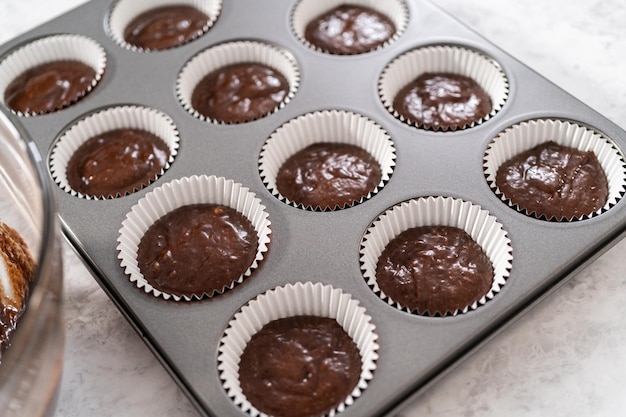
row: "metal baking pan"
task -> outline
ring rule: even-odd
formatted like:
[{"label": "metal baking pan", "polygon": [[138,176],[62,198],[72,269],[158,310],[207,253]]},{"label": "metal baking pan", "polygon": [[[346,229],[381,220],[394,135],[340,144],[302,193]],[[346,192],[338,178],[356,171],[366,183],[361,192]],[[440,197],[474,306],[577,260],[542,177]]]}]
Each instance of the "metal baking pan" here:
[{"label": "metal baking pan", "polygon": [[[56,187],[55,193],[65,235],[105,291],[204,416],[245,416],[226,395],[217,372],[217,349],[226,325],[240,307],[262,292],[287,283],[309,281],[330,284],[349,293],[363,305],[375,323],[380,345],[377,368],[367,390],[340,415],[365,417],[387,415],[426,386],[560,284],[623,237],[626,224],[626,210],[621,200],[606,213],[579,222],[552,222],[535,219],[511,209],[492,192],[483,175],[482,163],[488,143],[501,131],[523,120],[546,117],[577,121],[612,139],[623,152],[626,144],[626,132],[498,48],[426,0],[408,0],[409,23],[404,33],[388,46],[372,53],[347,57],[324,55],[305,46],[293,35],[289,23],[294,1],[252,2],[225,0],[219,19],[206,35],[182,47],[158,53],[139,53],[123,49],[108,36],[104,22],[113,2],[92,1],[1,46],[0,56],[30,40],[50,34],[75,33],[91,37],[105,48],[108,60],[105,75],[93,93],[75,105],[50,115],[16,118],[46,155],[57,136],[75,121],[100,108],[123,104],[136,104],[157,108],[173,118],[180,133],[181,145],[176,160],[157,182],[127,197],[96,201],[77,198]],[[139,199],[161,184],[181,177],[198,174],[222,176],[244,184],[263,201],[272,222],[272,246],[261,266],[246,282],[220,296],[191,302],[164,301],[135,287],[121,269],[116,251],[118,232],[126,215]],[[432,195],[454,196],[479,205],[502,222],[511,240],[513,257],[511,273],[501,292],[477,310],[451,317],[425,317],[409,314],[383,302],[365,283],[359,262],[359,244],[368,225],[384,210],[406,199]],[[327,109],[347,110],[366,116],[382,126],[394,141],[398,160],[390,182],[372,198],[349,209],[327,212],[304,211],[284,204],[269,193],[259,177],[258,157],[265,140],[282,124],[302,114]],[[387,64],[402,53],[422,45],[453,44],[474,48],[495,59],[506,72],[511,89],[506,104],[493,118],[478,126],[454,132],[431,132],[416,129],[395,119],[383,106],[377,92],[378,77]],[[291,53],[298,62],[301,78],[297,93],[283,109],[257,121],[235,125],[216,125],[196,119],[181,107],[175,95],[175,81],[183,65],[197,53],[222,41],[252,39],[275,44]]]}]

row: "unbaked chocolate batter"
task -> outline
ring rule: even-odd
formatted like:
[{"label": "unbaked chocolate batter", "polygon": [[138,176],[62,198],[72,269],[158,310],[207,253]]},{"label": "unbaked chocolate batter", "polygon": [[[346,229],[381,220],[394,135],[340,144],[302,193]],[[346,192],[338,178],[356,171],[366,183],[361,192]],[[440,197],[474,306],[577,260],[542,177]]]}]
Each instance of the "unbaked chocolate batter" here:
[{"label": "unbaked chocolate batter", "polygon": [[346,55],[363,53],[376,49],[392,38],[396,31],[394,23],[386,16],[371,8],[354,5],[343,4],[333,9],[312,20],[305,28],[305,39],[313,45],[326,52],[333,54],[341,54]]},{"label": "unbaked chocolate batter", "polygon": [[355,145],[335,143],[317,143],[307,147],[288,158],[279,169],[276,181],[278,191],[285,197],[294,202],[306,206],[329,208],[339,207],[356,202],[373,190],[381,182],[381,169],[379,163],[365,150]]},{"label": "unbaked chocolate batter", "polygon": [[297,316],[272,321],[255,334],[244,349],[239,366],[239,379],[242,390],[248,401],[257,409],[275,417],[297,417],[320,416],[336,407],[348,397],[360,379],[361,367],[361,359],[358,348],[354,342],[335,319],[310,316]]},{"label": "unbaked chocolate batter", "polygon": [[26,243],[16,230],[5,224],[0,222],[0,267],[6,270],[2,273],[8,278],[7,282],[9,289],[0,284],[0,354],[10,343],[10,335],[17,325],[18,319],[25,307],[30,287],[36,267],[36,263]]},{"label": "unbaked chocolate batter", "polygon": [[462,75],[450,73],[424,73],[401,89],[393,100],[393,108],[403,117],[427,129],[440,129],[444,130],[462,128],[480,120],[490,113],[492,109],[492,104],[489,95],[472,79]]},{"label": "unbaked chocolate batter", "polygon": [[493,277],[493,268],[489,259],[478,244],[462,229],[446,226],[423,226],[406,230],[390,241],[381,254],[376,268],[376,280],[381,290],[394,301],[411,310],[417,310],[420,314],[437,315],[444,315],[469,306],[488,293],[492,285]]},{"label": "unbaked chocolate batter", "polygon": [[51,112],[59,110],[75,102],[85,95],[95,79],[96,71],[82,62],[71,60],[61,60],[47,63],[30,68],[14,79],[7,87],[5,91],[4,99],[7,106],[15,111],[27,114],[38,114]]},{"label": "unbaked chocolate batter", "polygon": [[139,243],[137,257],[138,265],[143,276],[154,288],[170,294],[191,296],[206,293],[210,295],[215,291],[220,292],[246,272],[256,257],[258,237],[253,225],[244,215],[229,207],[210,204],[195,204],[178,208],[157,220],[147,231]]},{"label": "unbaked chocolate batter", "polygon": [[170,154],[169,148],[161,138],[144,130],[132,129],[118,129],[106,132],[89,139],[76,150],[68,162],[66,173],[68,183],[72,189],[86,195],[107,197],[127,194],[139,189],[148,184],[164,169]]},{"label": "unbaked chocolate batter", "polygon": [[194,7],[185,5],[172,5],[159,7],[146,11],[133,19],[124,30],[124,38],[127,43],[147,50],[163,50],[179,46],[199,36],[203,31],[208,22],[208,16]]},{"label": "unbaked chocolate batter", "polygon": [[285,77],[277,71],[265,65],[257,63],[239,63],[226,66],[212,72],[202,79],[195,88],[192,95],[192,107],[207,118],[228,123],[238,123],[251,121],[264,116],[272,112],[288,97],[289,85]]},{"label": "unbaked chocolate batter", "polygon": [[543,215],[548,218],[567,219],[589,215],[605,205],[608,194],[608,185],[606,176],[594,153],[581,151],[550,141],[539,145],[508,160],[497,171],[496,184],[504,196],[523,209],[539,216]]}]

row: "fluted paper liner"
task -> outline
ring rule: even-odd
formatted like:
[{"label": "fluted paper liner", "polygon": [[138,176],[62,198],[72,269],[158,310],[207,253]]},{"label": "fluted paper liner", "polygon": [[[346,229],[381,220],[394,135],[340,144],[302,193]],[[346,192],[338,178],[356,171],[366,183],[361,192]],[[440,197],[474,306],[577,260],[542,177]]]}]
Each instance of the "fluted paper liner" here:
[{"label": "fluted paper liner", "polygon": [[[370,198],[380,190],[389,180],[394,168],[396,155],[394,145],[391,139],[384,129],[373,121],[361,115],[347,111],[333,110],[327,110],[303,115],[289,121],[277,129],[266,142],[260,155],[259,167],[262,180],[270,192],[279,199],[295,207],[319,210],[347,208]],[[276,186],[276,179],[280,168],[287,159],[297,152],[315,143],[319,142],[342,143],[358,146],[369,152],[381,166],[381,180],[375,189],[353,204],[349,204],[344,207],[315,207],[305,206],[289,200],[280,194]]]},{"label": "fluted paper liner", "polygon": [[503,163],[521,153],[545,142],[554,141],[560,145],[575,148],[582,151],[593,151],[605,173],[608,184],[608,196],[604,206],[595,212],[573,219],[547,219],[563,221],[580,220],[596,216],[607,211],[619,201],[624,194],[626,185],[626,171],[624,157],[622,153],[612,140],[590,128],[572,121],[553,119],[535,119],[521,122],[505,130],[492,140],[485,153],[484,164],[484,173],[492,191],[511,207],[523,213],[541,219],[546,219],[542,213],[529,212],[510,201],[496,185],[496,175],[499,168]]},{"label": "fluted paper liner", "polygon": [[[201,175],[185,177],[166,183],[147,194],[134,205],[123,222],[119,233],[117,251],[118,249],[121,266],[132,282],[147,293],[151,293],[155,296],[176,301],[189,301],[222,293],[240,283],[256,269],[267,251],[271,233],[269,217],[263,204],[252,192],[241,184],[222,177]],[[228,286],[211,294],[178,295],[165,293],[156,289],[145,280],[138,266],[137,259],[137,251],[140,240],[153,223],[166,214],[180,207],[194,204],[217,204],[233,208],[248,218],[258,235],[258,245],[255,259],[246,272]]]},{"label": "fluted paper liner", "polygon": [[241,354],[254,334],[271,321],[282,318],[306,315],[333,318],[338,322],[357,345],[361,356],[362,363],[360,379],[353,391],[343,403],[326,415],[333,416],[342,411],[356,400],[367,387],[375,372],[378,355],[378,336],[375,331],[375,327],[365,309],[351,295],[329,285],[307,282],[303,283],[299,282],[270,290],[247,303],[233,318],[229,323],[220,344],[218,360],[218,368],[224,388],[228,395],[241,410],[254,417],[259,416],[268,417],[251,405],[242,392],[239,381],[239,365]]},{"label": "fluted paper liner", "polygon": [[293,98],[299,86],[300,75],[298,65],[294,57],[285,50],[273,45],[256,41],[233,41],[208,48],[195,56],[185,64],[178,77],[176,85],[177,96],[182,106],[195,117],[205,121],[216,123],[229,123],[227,122],[208,118],[193,108],[192,103],[192,95],[196,86],[205,76],[214,71],[226,66],[239,63],[256,63],[265,65],[281,73],[287,80],[289,84],[289,91],[286,97],[272,112],[259,117],[264,117],[281,109]]},{"label": "fluted paper liner", "polygon": [[[114,4],[108,16],[107,23],[108,32],[111,38],[119,45],[127,49],[138,52],[150,52],[155,50],[142,48],[124,41],[124,32],[129,23],[141,14],[155,8],[166,6],[180,5],[191,6],[203,12],[208,16],[208,20],[205,26],[193,37],[192,41],[206,33],[216,22],[221,12],[222,4],[222,0],[117,0]],[[174,47],[166,49],[173,49]]]},{"label": "fluted paper liner", "polygon": [[[462,314],[477,308],[493,298],[505,284],[510,272],[512,259],[512,251],[509,237],[503,227],[494,216],[476,204],[456,198],[436,196],[418,198],[406,201],[392,207],[384,212],[370,225],[362,239],[361,246],[361,267],[365,280],[372,290],[390,305],[411,313],[432,316],[438,315],[442,316]],[[481,299],[462,309],[440,312],[423,312],[411,311],[390,298],[379,288],[376,278],[376,269],[380,255],[390,241],[407,229],[423,226],[448,226],[460,228],[469,234],[476,243],[480,245],[492,264],[494,273],[491,289]]]},{"label": "fluted paper liner", "polygon": [[0,90],[2,103],[14,113],[20,116],[34,116],[41,113],[24,113],[11,109],[7,105],[4,98],[6,89],[13,80],[29,69],[50,62],[66,60],[77,60],[91,67],[95,72],[95,76],[88,88],[76,99],[65,106],[53,110],[58,111],[75,103],[87,95],[98,83],[104,74],[107,63],[107,57],[104,49],[99,43],[85,36],[70,34],[60,34],[47,36],[30,42],[9,53],[0,63]]},{"label": "fluted paper liner", "polygon": [[50,160],[50,168],[53,179],[62,189],[72,195],[88,199],[103,199],[119,197],[115,195],[86,195],[75,190],[68,184],[66,172],[67,165],[76,150],[90,138],[112,130],[121,129],[140,129],[153,134],[161,139],[168,146],[170,153],[168,160],[163,170],[153,178],[149,179],[143,186],[144,187],[158,179],[169,167],[177,154],[179,146],[179,134],[172,118],[159,110],[141,106],[125,105],[104,109],[89,115],[74,124],[61,135],[53,147]]},{"label": "fluted paper liner", "polygon": [[458,130],[479,125],[488,120],[501,110],[508,98],[509,86],[508,80],[501,66],[493,59],[482,53],[472,49],[453,45],[432,45],[418,48],[405,53],[394,59],[382,72],[378,86],[380,98],[386,109],[396,118],[410,125],[425,129],[427,128],[400,115],[393,107],[393,102],[396,96],[401,89],[424,73],[448,72],[469,77],[478,83],[487,93],[490,97],[492,102],[492,110],[483,118],[464,126],[445,128],[437,128],[443,130]]},{"label": "fluted paper liner", "polygon": [[[325,13],[339,6],[346,4],[346,0],[300,0],[294,8],[291,17],[291,24],[293,32],[302,43],[311,48],[322,52],[326,52],[316,46],[311,44],[305,37],[305,31],[307,26],[312,20]],[[408,11],[407,6],[404,0],[352,0],[348,4],[370,8],[386,16],[394,23],[396,31],[392,37],[379,47],[365,53],[384,48],[401,36],[407,27],[408,21]]]}]

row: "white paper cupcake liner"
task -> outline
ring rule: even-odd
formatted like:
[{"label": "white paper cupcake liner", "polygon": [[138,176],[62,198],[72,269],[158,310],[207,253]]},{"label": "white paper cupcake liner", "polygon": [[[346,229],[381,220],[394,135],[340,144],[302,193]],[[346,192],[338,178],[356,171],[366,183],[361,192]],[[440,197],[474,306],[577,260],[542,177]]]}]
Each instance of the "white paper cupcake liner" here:
[{"label": "white paper cupcake liner", "polygon": [[192,107],[192,94],[197,84],[206,76],[213,71],[231,64],[251,62],[266,65],[282,74],[287,80],[289,84],[289,91],[286,98],[271,113],[261,116],[264,117],[281,109],[293,98],[299,86],[300,73],[296,60],[290,53],[276,46],[256,41],[234,41],[209,48],[198,54],[185,64],[178,77],[176,85],[177,96],[182,106],[191,114],[198,119],[220,124],[228,122],[207,118]]},{"label": "white paper cupcake liner", "polygon": [[380,98],[383,104],[392,115],[403,122],[421,128],[427,128],[402,116],[393,108],[393,100],[401,89],[424,73],[448,72],[469,77],[478,83],[487,93],[490,97],[492,102],[492,111],[483,118],[468,125],[448,130],[458,130],[479,125],[488,120],[501,110],[508,98],[509,88],[508,80],[501,66],[493,59],[475,50],[459,46],[449,45],[436,45],[417,48],[403,54],[392,61],[382,72],[378,86]]},{"label": "white paper cupcake liner", "polygon": [[486,151],[484,161],[484,173],[492,191],[511,207],[530,216],[541,219],[547,218],[540,213],[530,212],[515,204],[503,194],[496,184],[496,175],[499,168],[503,163],[519,154],[545,142],[553,141],[560,145],[575,148],[581,151],[593,151],[605,173],[608,184],[608,196],[605,205],[595,212],[573,219],[561,219],[551,218],[546,220],[557,220],[562,221],[581,220],[593,217],[605,212],[617,203],[623,197],[626,187],[626,167],[623,154],[612,140],[588,127],[570,121],[554,119],[535,119],[522,122],[506,129],[493,139]]},{"label": "white paper cupcake liner", "polygon": [[307,282],[286,285],[269,291],[253,299],[240,310],[229,323],[220,344],[218,360],[218,369],[226,393],[242,411],[254,417],[258,416],[267,417],[250,403],[242,392],[239,381],[239,365],[241,354],[254,334],[271,321],[282,318],[305,315],[334,318],[358,346],[362,361],[361,375],[358,384],[342,404],[326,415],[333,416],[342,411],[356,400],[367,387],[377,366],[378,352],[378,336],[375,331],[375,327],[365,309],[351,295],[329,285]]},{"label": "white paper cupcake liner", "polygon": [[122,267],[132,282],[147,293],[151,293],[155,296],[176,301],[189,301],[216,294],[196,294],[192,296],[169,294],[158,290],[146,281],[138,266],[137,259],[138,246],[141,239],[153,223],[166,214],[180,207],[193,204],[216,204],[233,208],[249,219],[258,235],[258,245],[255,259],[246,272],[228,286],[215,293],[220,294],[240,283],[256,269],[267,251],[271,233],[269,217],[264,206],[258,198],[244,186],[231,180],[220,177],[203,175],[186,177],[166,183],[147,194],[134,205],[123,222],[119,234],[117,248]]},{"label": "white paper cupcake liner", "polygon": [[[261,178],[268,189],[275,197],[292,206],[304,209],[317,210],[340,209],[349,207],[367,200],[380,191],[389,180],[395,166],[395,147],[391,139],[382,127],[366,117],[352,112],[337,110],[326,110],[303,115],[291,120],[280,127],[272,134],[263,147],[260,155],[259,166]],[[305,206],[289,200],[280,193],[276,185],[276,179],[280,168],[287,159],[297,152],[315,143],[319,142],[338,143],[343,143],[357,146],[369,152],[380,164],[381,172],[381,180],[374,190],[364,196],[358,201],[343,207],[317,207]]]},{"label": "white paper cupcake liner", "polygon": [[14,113],[20,116],[34,116],[40,113],[23,113],[9,108],[4,100],[4,93],[11,82],[16,78],[29,69],[50,62],[65,60],[78,60],[94,69],[95,75],[90,85],[82,95],[64,107],[53,110],[58,111],[75,103],[91,92],[101,79],[105,71],[107,60],[106,52],[100,44],[89,38],[81,35],[65,34],[47,36],[30,42],[18,48],[5,57],[0,63],[0,90],[2,103]]},{"label": "white paper cupcake liner", "polygon": [[110,37],[119,45],[127,49],[137,52],[151,52],[151,49],[146,49],[127,43],[124,38],[124,32],[129,23],[139,15],[152,9],[165,6],[180,5],[186,5],[191,6],[205,13],[209,18],[206,25],[202,28],[192,40],[194,40],[206,33],[216,22],[221,12],[222,4],[222,0],[117,0],[112,7],[107,20],[107,27]]},{"label": "white paper cupcake liner", "polygon": [[51,153],[50,164],[51,175],[54,180],[63,190],[72,195],[87,199],[102,199],[113,198],[117,196],[86,195],[75,190],[68,184],[66,172],[67,165],[76,150],[89,139],[106,132],[118,129],[140,129],[153,134],[163,140],[170,150],[170,156],[163,170],[142,186],[145,187],[159,178],[170,166],[177,154],[179,146],[179,134],[172,118],[160,111],[150,108],[138,106],[124,105],[105,109],[92,114],[75,123],[61,135],[54,145]]},{"label": "white paper cupcake liner", "polygon": [[[310,21],[327,12],[346,3],[344,0],[300,0],[293,9],[291,20],[292,30],[300,41],[307,46],[321,52],[325,52],[308,41],[305,37],[305,30]],[[382,45],[369,52],[386,47],[400,37],[406,29],[408,22],[408,9],[404,0],[354,0],[349,2],[351,4],[370,8],[386,16],[394,23],[396,30],[394,35]]]},{"label": "white paper cupcake liner", "polygon": [[493,298],[505,284],[511,270],[512,254],[511,242],[505,230],[495,217],[478,205],[452,197],[432,196],[412,199],[392,207],[380,215],[368,228],[361,241],[361,267],[365,280],[372,290],[390,305],[413,314],[423,314],[404,307],[385,294],[378,285],[376,277],[376,269],[380,255],[391,240],[407,229],[424,226],[447,226],[460,228],[469,234],[482,249],[492,263],[494,275],[491,289],[482,298],[465,308],[447,312],[439,312],[441,316],[463,314],[476,309]]}]

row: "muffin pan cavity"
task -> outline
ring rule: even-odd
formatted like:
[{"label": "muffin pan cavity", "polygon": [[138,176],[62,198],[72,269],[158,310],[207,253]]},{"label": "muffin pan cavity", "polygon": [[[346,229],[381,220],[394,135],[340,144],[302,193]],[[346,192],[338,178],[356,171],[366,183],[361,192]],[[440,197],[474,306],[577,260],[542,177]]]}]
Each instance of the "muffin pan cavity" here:
[{"label": "muffin pan cavity", "polygon": [[[238,389],[237,358],[249,338],[270,319],[303,313],[336,318],[367,358],[357,390],[329,414],[345,417],[395,416],[394,410],[575,272],[610,246],[626,232],[626,209],[623,202],[625,131],[462,24],[427,0],[357,2],[388,13],[399,28],[394,38],[369,52],[351,55],[328,54],[309,47],[298,35],[306,19],[338,5],[336,1],[282,0],[262,1],[239,0],[211,1],[212,27],[183,45],[158,52],[144,52],[123,46],[112,37],[114,15],[125,7],[156,2],[122,0],[105,2],[94,0],[0,46],[0,90],[17,73],[11,57],[29,45],[61,35],[97,43],[93,66],[101,69],[96,87],[69,108],[35,117],[16,117],[49,161],[50,175],[65,235],[105,291],[197,407],[201,416],[240,417],[258,414]],[[151,225],[179,207],[198,204],[219,204],[234,209],[251,221],[258,236],[257,252],[245,271],[222,288],[189,294],[159,290],[144,279],[136,261],[139,241]],[[494,284],[468,305],[435,313],[402,308],[378,287],[373,272],[385,244],[406,228],[421,225],[448,225],[464,230],[482,249],[493,266]],[[495,170],[506,158],[548,138],[595,151],[608,178],[609,199],[603,208],[577,221],[546,221],[512,207],[493,185]],[[64,178],[66,161],[84,139],[111,127],[142,127],[162,138],[172,153],[165,167],[146,183],[120,196],[86,196],[72,189]],[[299,150],[320,142],[345,143],[364,149],[381,165],[381,178],[373,189],[353,201],[330,208],[292,203],[277,190],[275,177],[283,162]],[[428,128],[401,118],[393,109],[393,98],[404,85],[426,71],[444,71],[472,77],[490,96],[493,108],[481,120],[452,128]],[[236,123],[201,114],[193,105],[193,89],[209,73],[232,64],[260,63],[275,70],[287,80],[288,90],[271,109]],[[284,291],[277,303],[256,308]],[[334,312],[316,308],[337,301]],[[42,56],[56,48],[43,47]],[[540,133],[549,125],[551,135]]]},{"label": "muffin pan cavity", "polygon": [[[268,249],[271,231],[268,215],[259,199],[245,187],[233,181],[220,177],[202,175],[186,177],[167,183],[148,194],[134,205],[123,222],[118,239],[119,257],[126,273],[138,288],[143,288],[146,293],[150,292],[155,296],[177,301],[184,300],[188,301],[222,293],[240,283],[258,267]],[[234,209],[249,221],[257,234],[256,247],[252,248],[255,253],[249,265],[245,266],[242,273],[231,281],[210,291],[194,292],[189,293],[181,289],[177,292],[155,288],[144,277],[144,273],[138,264],[138,250],[146,231],[157,221],[177,209],[193,205],[205,205],[222,206]],[[185,247],[195,235],[209,233],[216,229],[198,229],[191,228],[178,239],[166,239],[165,244]],[[192,258],[190,262],[197,262],[199,271],[208,268],[206,264],[212,262],[209,254],[205,260],[199,257]],[[174,252],[182,250],[171,246],[160,249]],[[225,236],[223,239],[215,238],[218,242],[222,239],[224,245],[229,244]],[[210,281],[214,277],[206,276],[205,281]],[[183,262],[174,257],[174,261]],[[236,234],[243,234],[238,229]],[[236,227],[229,223],[228,227]],[[202,251],[196,253],[202,256]],[[216,256],[217,260],[222,259]]]},{"label": "muffin pan cavity", "polygon": [[[140,106],[126,105],[103,109],[85,117],[68,128],[53,145],[50,160],[50,171],[53,179],[61,188],[70,194],[89,199],[102,199],[118,197],[129,194],[142,188],[157,180],[173,162],[179,147],[179,138],[178,131],[171,117],[157,110]],[[100,174],[104,186],[109,186],[119,191],[108,193],[93,193],[77,191],[68,180],[68,164],[78,150],[90,140],[98,141],[99,145],[92,148],[83,158],[85,163],[77,166],[83,169],[73,175],[81,180],[76,183],[83,184],[93,181],[92,176]],[[122,133],[128,130],[145,132],[153,136],[154,140],[163,142],[156,153],[151,146],[130,142],[129,137],[124,137]],[[101,139],[102,135],[111,132],[122,132],[111,140]],[[107,147],[111,143],[115,146]],[[156,164],[157,159],[161,164]]]},{"label": "muffin pan cavity", "polygon": [[[256,41],[234,41],[209,48],[191,59],[180,72],[177,82],[177,95],[182,106],[190,113],[199,119],[216,123],[232,124],[249,122],[266,116],[284,107],[295,96],[299,83],[299,70],[297,62],[288,52],[276,46]],[[216,75],[211,94],[204,100],[200,100],[202,104],[209,103],[216,112],[206,112],[194,105],[194,98],[202,81],[219,71],[237,64],[248,66],[252,64],[261,65],[261,70],[252,75],[253,82],[246,84],[242,75],[236,73],[230,78],[223,72]],[[280,75],[284,78],[285,85],[284,89],[278,87]],[[213,116],[213,113],[220,114],[224,113],[232,117]],[[264,68],[271,72],[260,72]]]},{"label": "muffin pan cavity", "polygon": [[[350,112],[333,110],[306,114],[289,121],[274,132],[264,145],[260,156],[259,165],[261,178],[271,193],[279,199],[295,207],[321,211],[347,208],[364,201],[378,192],[390,179],[395,163],[395,150],[392,140],[379,125],[363,116]],[[366,151],[377,162],[380,172],[380,180],[374,183],[370,190],[348,199],[343,204],[319,206],[291,200],[282,195],[277,184],[277,178],[286,161],[296,153],[316,144],[352,145]],[[293,181],[309,188],[309,193],[315,193],[317,188],[326,188],[346,195],[350,194],[347,190],[360,188],[354,185],[365,181],[368,171],[359,160],[350,164],[352,169],[340,170],[331,162],[327,161],[319,166],[319,171],[303,169],[296,171],[299,178]],[[303,177],[314,177],[309,182]]]},{"label": "muffin pan cavity", "polygon": [[[363,274],[369,286],[384,301],[408,312],[430,316],[452,316],[474,310],[494,298],[504,285],[512,267],[512,251],[510,239],[500,223],[486,211],[474,204],[458,199],[438,196],[418,198],[397,205],[385,211],[371,224],[363,238],[361,245],[361,259]],[[441,310],[430,311],[417,308],[411,309],[384,293],[378,282],[377,267],[381,262],[381,254],[391,241],[410,228],[442,226],[463,230],[478,244],[491,263],[493,274],[491,281],[491,287],[475,300],[460,307],[447,307]],[[434,267],[423,266],[425,271],[444,268],[448,270],[457,269],[471,270],[474,259],[470,258],[470,262],[456,264],[462,252],[462,248],[454,248],[452,244],[439,240],[437,245],[444,246],[448,245],[455,251],[450,256],[450,264],[442,258],[435,257]],[[400,269],[416,268],[416,263],[427,264],[437,247],[425,244],[421,257],[414,258],[408,257],[409,263],[402,265]],[[462,274],[458,281],[465,284],[450,290],[447,297],[453,299],[455,293],[471,292],[468,287],[471,283],[466,274]],[[412,273],[416,282],[412,285],[406,282],[402,284],[408,292],[414,291],[421,298],[420,289],[426,290],[427,285],[418,281],[419,274]],[[449,284],[438,282],[440,292],[448,285],[453,286],[452,281]],[[434,291],[430,298],[436,298],[438,291]]]},{"label": "muffin pan cavity", "polygon": [[[375,372],[379,346],[375,325],[365,309],[351,295],[329,285],[309,282],[298,282],[272,289],[260,295],[241,308],[229,323],[221,341],[218,359],[221,380],[227,393],[241,409],[253,416],[263,415],[246,398],[242,392],[239,380],[239,365],[240,357],[250,339],[266,325],[274,320],[304,316],[330,318],[336,320],[357,346],[361,360],[361,369],[357,384],[346,398],[325,414],[334,415],[344,410],[358,398],[367,387]],[[309,386],[325,385],[320,383],[311,382]],[[284,377],[289,378],[289,372]]]},{"label": "muffin pan cavity", "polygon": [[[529,120],[521,122],[508,128],[493,139],[485,153],[484,168],[486,178],[495,194],[513,208],[530,216],[544,220],[567,221],[587,219],[605,212],[615,205],[622,197],[626,189],[626,165],[622,151],[617,147],[614,141],[588,127],[572,121],[546,118]],[[606,179],[607,187],[607,194],[604,204],[600,204],[596,210],[573,217],[550,216],[515,203],[501,191],[496,182],[497,173],[502,164],[518,155],[535,147],[549,142],[553,142],[558,145],[575,149],[582,152],[592,152],[597,160]],[[576,174],[568,174],[573,178],[570,183],[564,179],[560,181],[573,190],[560,192],[564,200],[568,194],[574,194],[577,188],[586,188],[575,180]],[[555,171],[541,171],[534,177],[553,176]],[[549,182],[554,180],[549,178],[543,178]],[[580,167],[572,167],[577,168],[580,173]],[[573,205],[577,200],[572,200]]]},{"label": "muffin pan cavity", "polygon": [[[508,96],[508,80],[500,65],[493,59],[475,50],[461,46],[446,44],[421,47],[403,54],[395,59],[385,68],[379,80],[379,94],[384,105],[393,116],[410,125],[430,130],[452,131],[471,127],[482,123],[495,115],[503,106]],[[419,117],[408,115],[399,108],[396,101],[398,95],[409,85],[420,76],[443,74],[466,77],[476,83],[487,95],[488,107],[484,112],[478,113],[474,108],[478,100],[477,94],[463,95],[463,88],[448,82],[430,82],[434,85],[431,90],[425,89],[426,93],[421,101],[406,106],[418,109],[409,113],[419,113]],[[433,113],[440,116],[441,122],[430,122]]]},{"label": "muffin pan cavity", "polygon": [[[222,0],[153,0],[147,1],[117,0],[113,5],[107,19],[107,29],[111,38],[122,47],[137,52],[154,52],[179,47],[200,37],[208,31],[215,23],[220,15],[222,4]],[[139,20],[142,16],[148,15],[145,19]],[[167,32],[162,33],[165,27]]]},{"label": "muffin pan cavity", "polygon": [[[33,116],[56,112],[72,105],[86,96],[99,83],[105,72],[107,64],[107,55],[100,43],[86,36],[74,34],[51,34],[41,38],[31,40],[2,58],[0,64],[0,91],[2,95],[2,104],[18,116]],[[10,92],[17,82],[21,92]],[[84,72],[78,70],[79,65],[84,65]],[[59,65],[52,67],[42,68],[47,65]]]}]

